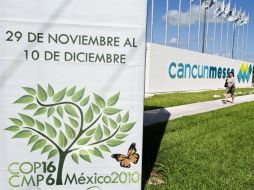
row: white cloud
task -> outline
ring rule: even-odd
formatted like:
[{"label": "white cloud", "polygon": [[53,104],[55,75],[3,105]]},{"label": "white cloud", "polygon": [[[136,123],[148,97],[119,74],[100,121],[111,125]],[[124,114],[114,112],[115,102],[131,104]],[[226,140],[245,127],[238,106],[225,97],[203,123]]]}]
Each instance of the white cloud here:
[{"label": "white cloud", "polygon": [[173,45],[177,44],[177,38],[173,37],[174,38],[172,38],[167,42],[171,45]]},{"label": "white cloud", "polygon": [[[165,20],[167,14],[168,19],[168,23],[171,25],[176,26],[178,25],[178,18],[179,20],[178,14],[178,10],[174,9],[173,10],[169,10],[166,15],[163,16],[163,20]],[[199,5],[194,5],[196,4],[192,5],[192,9],[191,14],[192,12],[190,23],[191,21],[191,25],[195,24],[199,22]],[[190,9],[186,10],[188,11],[182,11],[181,13],[181,17],[180,22],[181,26],[188,26],[189,22]],[[207,18],[211,24],[215,22],[215,19],[218,23],[220,20],[220,18],[214,18],[214,11],[215,7],[211,7],[213,8],[210,8],[208,13]],[[204,15],[204,11],[205,12],[203,7],[201,7],[200,18],[201,22],[203,22]]]}]

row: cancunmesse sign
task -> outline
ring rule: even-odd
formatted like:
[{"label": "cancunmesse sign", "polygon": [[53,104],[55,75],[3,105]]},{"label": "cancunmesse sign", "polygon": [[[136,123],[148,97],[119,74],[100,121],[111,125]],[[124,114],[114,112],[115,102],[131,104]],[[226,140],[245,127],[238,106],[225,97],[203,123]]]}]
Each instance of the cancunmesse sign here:
[{"label": "cancunmesse sign", "polygon": [[148,44],[146,68],[146,92],[149,93],[163,92],[182,91],[196,90],[215,89],[224,88],[224,84],[229,72],[233,72],[236,79],[236,87],[251,87],[252,81],[253,64],[237,60],[230,59],[212,55],[199,53],[180,49],[153,44]]},{"label": "cancunmesse sign", "polygon": [[143,108],[145,42],[146,1],[118,1],[114,0],[100,1],[79,0],[75,1],[55,0],[36,1],[30,0],[25,1],[9,0],[1,3],[0,12],[0,79],[0,169],[0,190],[61,190],[65,189],[86,190],[110,190],[115,189],[136,190],[141,189]]}]

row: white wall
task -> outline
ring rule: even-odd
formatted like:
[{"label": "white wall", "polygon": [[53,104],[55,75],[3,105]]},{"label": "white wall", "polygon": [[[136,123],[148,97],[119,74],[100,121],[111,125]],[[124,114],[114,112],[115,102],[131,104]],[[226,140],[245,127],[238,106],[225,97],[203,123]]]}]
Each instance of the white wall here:
[{"label": "white wall", "polygon": [[[214,66],[218,68],[221,67],[221,69],[226,68],[234,69],[236,83],[236,87],[251,87],[252,78],[250,77],[248,82],[239,81],[237,76],[239,72],[241,64],[242,65],[249,67],[250,65],[254,66],[250,63],[244,62],[240,60],[235,60],[218,56],[208,54],[204,54],[196,52],[155,44],[147,43],[146,66],[146,82],[145,89],[146,93],[166,92],[179,91],[201,90],[208,89],[213,89],[224,88],[225,79],[221,75],[221,78],[215,77],[217,78],[211,78],[207,77],[203,78],[195,78],[187,76],[186,78],[170,77],[169,72],[169,65],[174,61],[178,67],[179,63],[188,64],[193,67],[195,65],[198,67],[202,68],[202,66]],[[171,74],[177,74],[176,67],[172,66],[170,70]],[[193,69],[194,77],[197,73],[197,68]]]}]

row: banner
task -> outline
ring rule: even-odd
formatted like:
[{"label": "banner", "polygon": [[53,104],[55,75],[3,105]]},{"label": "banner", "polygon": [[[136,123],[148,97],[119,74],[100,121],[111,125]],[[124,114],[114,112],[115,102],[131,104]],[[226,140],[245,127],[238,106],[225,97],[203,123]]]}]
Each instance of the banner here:
[{"label": "banner", "polygon": [[225,81],[229,72],[234,72],[236,83],[236,88],[240,87],[243,88],[252,86],[252,82],[253,64],[244,61],[231,59],[208,54],[203,54],[201,53],[154,44],[148,44],[146,63],[146,93],[167,92],[180,91],[184,91],[220,89],[224,88]]},{"label": "banner", "polygon": [[40,1],[28,0],[24,1],[12,0],[1,2],[0,13],[0,128],[0,190],[96,190],[136,190],[141,189],[142,143],[144,78],[145,46],[146,1],[93,0],[58,0],[52,1],[48,0]]}]

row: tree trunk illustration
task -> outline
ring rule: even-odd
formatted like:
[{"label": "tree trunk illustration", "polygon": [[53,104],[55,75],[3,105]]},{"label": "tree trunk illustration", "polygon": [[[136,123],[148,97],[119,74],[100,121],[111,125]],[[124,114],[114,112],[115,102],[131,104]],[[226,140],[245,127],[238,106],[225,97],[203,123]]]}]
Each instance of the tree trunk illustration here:
[{"label": "tree trunk illustration", "polygon": [[57,172],[56,185],[63,185],[63,180],[62,175],[64,163],[66,158],[67,154],[63,152],[59,152],[59,162]]}]

